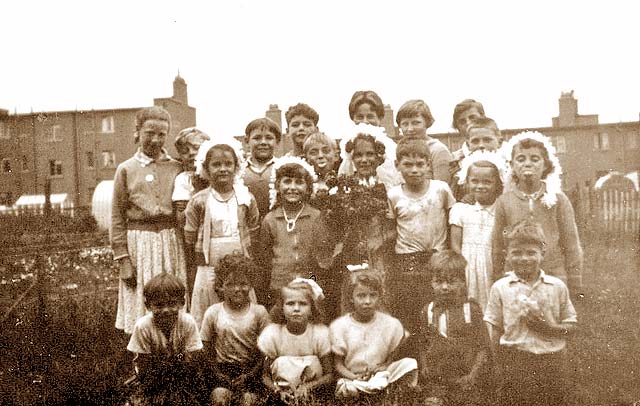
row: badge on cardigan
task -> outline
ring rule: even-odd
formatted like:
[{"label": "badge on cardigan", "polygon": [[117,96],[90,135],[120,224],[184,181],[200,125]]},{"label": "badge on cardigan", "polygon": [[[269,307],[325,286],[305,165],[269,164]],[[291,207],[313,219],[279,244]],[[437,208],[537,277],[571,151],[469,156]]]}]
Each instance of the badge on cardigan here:
[{"label": "badge on cardigan", "polygon": [[154,175],[152,174],[148,174],[145,176],[145,180],[148,182],[153,182],[154,180]]}]

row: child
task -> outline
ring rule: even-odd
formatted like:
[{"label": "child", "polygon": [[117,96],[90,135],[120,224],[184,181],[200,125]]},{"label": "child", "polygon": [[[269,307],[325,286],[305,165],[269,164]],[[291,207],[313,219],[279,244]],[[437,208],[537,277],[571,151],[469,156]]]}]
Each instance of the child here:
[{"label": "child", "polygon": [[483,311],[486,307],[493,276],[492,257],[492,236],[495,220],[495,201],[502,193],[506,169],[504,160],[495,153],[479,151],[471,154],[462,161],[462,167],[459,182],[464,183],[475,204],[469,204],[462,202],[455,203],[450,212],[449,222],[451,226],[450,237],[451,249],[462,255],[467,260],[466,273],[467,295],[480,303]]},{"label": "child", "polygon": [[260,260],[263,269],[270,271],[268,279],[269,297],[264,300],[268,304],[273,304],[282,287],[297,276],[314,277],[317,271],[317,262],[314,255],[314,250],[316,238],[315,227],[321,212],[308,204],[316,175],[312,167],[302,159],[295,157],[281,157],[273,166],[271,180],[271,203],[272,209],[263,219],[260,234],[261,247]]},{"label": "child", "polygon": [[[383,176],[390,173],[380,171],[380,166],[393,163],[391,158],[395,153],[395,143],[385,135],[382,128],[364,124],[358,124],[352,132],[353,136],[342,140],[343,164],[346,168],[353,168],[354,172],[347,170],[338,174],[349,176],[355,176],[362,184],[371,189],[372,198],[386,199],[386,185],[393,185],[398,183],[392,178],[401,176],[394,166],[394,176]],[[344,235],[334,238],[340,241],[338,248],[341,248],[341,264],[340,269],[344,271],[347,265],[360,265],[366,262],[368,270],[379,277],[381,281],[386,281],[386,271],[389,267],[392,259],[391,246],[395,239],[395,228],[393,223],[386,217],[386,213],[374,213],[368,218],[360,220],[356,219],[353,226],[341,231]],[[347,284],[343,287],[342,298],[342,307],[347,306],[350,301],[350,295],[348,291],[348,279],[344,278]],[[388,308],[387,298],[383,298],[384,308]]]},{"label": "child", "polygon": [[583,256],[572,206],[568,198],[561,190],[561,167],[554,148],[547,137],[537,132],[524,132],[512,137],[505,150],[511,161],[511,178],[505,187],[506,191],[496,202],[492,252],[494,271],[494,280],[499,278],[510,269],[505,269],[505,247],[503,237],[503,231],[522,219],[529,218],[542,226],[546,240],[546,253],[542,265],[546,273],[557,277],[568,283],[570,291],[576,295],[581,289],[581,273]]},{"label": "child", "polygon": [[353,276],[350,284],[351,312],[333,321],[330,326],[331,348],[334,354],[335,369],[338,375],[336,394],[337,398],[351,398],[363,393],[371,394],[379,392],[400,379],[411,387],[417,384],[417,363],[415,359],[407,358],[396,360],[395,353],[406,336],[406,332],[399,320],[385,313],[378,311],[378,305],[383,293],[382,280],[367,272],[361,272]]},{"label": "child", "polygon": [[319,114],[312,108],[306,104],[302,103],[298,103],[297,105],[291,106],[285,114],[285,118],[287,122],[287,133],[293,143],[293,150],[286,153],[286,156],[300,157],[304,157],[303,145],[307,136],[319,130],[317,126],[319,119]]},{"label": "child", "polygon": [[486,151],[497,152],[502,155],[500,148],[502,144],[502,135],[494,120],[486,117],[480,117],[471,121],[466,130],[467,138],[460,151],[462,151],[459,159],[455,160],[454,164],[450,165],[451,177],[451,186],[456,198],[467,203],[474,203],[471,195],[459,181],[461,164],[463,159],[476,151]]},{"label": "child", "polygon": [[[183,171],[175,178],[174,188],[172,197],[177,213],[182,215],[188,202],[195,193],[203,189],[207,186],[201,178],[195,176],[195,158],[200,147],[204,141],[210,140],[209,135],[194,127],[190,127],[182,130],[178,134],[174,143],[176,149],[180,157],[181,162],[183,166]],[[184,217],[179,217],[179,224],[184,224]]]},{"label": "child", "polygon": [[352,96],[349,106],[349,115],[351,120],[356,124],[364,123],[375,126],[381,126],[385,114],[384,111],[384,106],[380,97],[376,92],[369,90],[363,91],[356,91]]},{"label": "child", "polygon": [[127,349],[135,354],[134,364],[146,404],[156,405],[169,404],[192,404],[196,398],[193,388],[194,368],[191,364],[194,352],[203,348],[196,323],[192,316],[182,311],[185,303],[185,287],[181,280],[166,272],[153,277],[145,284],[143,292],[145,305],[150,312],[136,321]]},{"label": "child", "polygon": [[455,197],[460,200],[464,196],[464,192],[463,188],[458,188],[457,178],[454,180],[454,175],[458,173],[460,169],[460,162],[470,153],[467,141],[467,128],[472,121],[485,116],[483,105],[479,102],[472,99],[466,99],[456,105],[453,112],[452,127],[457,130],[464,140],[460,149],[452,152],[452,160],[450,163],[449,170],[452,180],[450,184]]},{"label": "child", "polygon": [[433,301],[424,307],[421,315],[420,376],[423,389],[427,389],[431,397],[444,398],[447,405],[482,405],[491,403],[488,399],[490,345],[487,330],[484,324],[482,310],[476,302],[466,297],[465,274],[466,261],[461,255],[450,249],[434,253],[430,261],[430,268],[433,274],[431,284],[434,294]]},{"label": "child", "polygon": [[[184,211],[189,201],[193,195],[207,186],[207,182],[199,176],[195,176],[195,158],[199,148],[203,142],[210,139],[208,135],[195,127],[190,127],[182,130],[178,134],[174,143],[176,149],[180,156],[180,160],[182,164],[183,170],[175,179],[172,197],[174,207],[176,214],[176,220],[181,232],[184,227],[185,221]],[[187,304],[190,304],[190,300],[192,293],[196,270],[195,264],[187,263],[187,278],[186,282],[187,294]],[[187,255],[186,260],[190,259]]]},{"label": "child", "polygon": [[540,224],[525,219],[516,223],[505,233],[506,261],[512,271],[505,277],[495,282],[491,289],[489,300],[484,319],[489,324],[491,341],[497,368],[502,378],[499,397],[503,405],[556,405],[567,404],[564,397],[571,386],[567,384],[564,369],[567,338],[576,329],[577,317],[566,286],[563,281],[546,273],[541,268],[546,247],[553,249]]},{"label": "child", "polygon": [[259,118],[250,122],[245,129],[245,144],[249,147],[250,156],[247,160],[247,167],[243,177],[244,183],[255,198],[257,203],[261,221],[269,210],[269,180],[271,173],[271,169],[275,161],[274,154],[274,148],[280,143],[282,135],[279,126],[269,118]]},{"label": "child", "polygon": [[449,183],[450,178],[449,169],[449,164],[453,158],[448,148],[441,142],[428,136],[426,130],[433,124],[434,119],[427,104],[421,100],[409,100],[402,105],[398,111],[396,121],[401,130],[402,137],[415,137],[427,140],[427,144],[429,149],[431,166],[430,170],[431,178]]},{"label": "child", "polygon": [[169,157],[163,147],[170,129],[171,117],[165,109],[155,106],[140,110],[136,115],[135,143],[140,142],[140,146],[132,157],[119,165],[115,174],[112,205],[111,242],[115,260],[120,268],[120,278],[116,324],[116,328],[124,330],[126,334],[131,334],[136,320],[146,314],[142,286],[154,276],[166,272],[173,274],[184,284],[186,280],[186,266],[182,244],[177,228],[175,213],[172,202],[172,195],[175,179],[182,169],[180,164]]},{"label": "child", "polygon": [[196,194],[189,203],[185,212],[186,222],[184,230],[186,251],[192,258],[197,267],[191,304],[191,312],[197,322],[201,324],[204,313],[211,305],[220,301],[214,288],[215,272],[213,265],[226,254],[238,252],[248,257],[253,256],[254,247],[259,234],[259,215],[255,198],[241,182],[240,172],[242,156],[239,143],[228,141],[236,146],[236,150],[229,144],[218,144],[213,141],[203,143],[196,158],[196,173],[209,181],[210,186]]},{"label": "child", "polygon": [[428,172],[431,162],[427,140],[415,138],[404,138],[399,142],[396,154],[396,166],[403,176],[405,183],[389,190],[388,194],[390,214],[396,221],[397,236],[395,245],[396,261],[393,274],[389,279],[392,307],[392,313],[402,321],[403,325],[413,333],[418,329],[418,315],[415,309],[420,309],[431,300],[431,290],[428,284],[431,279],[428,263],[432,253],[446,248],[447,230],[447,212],[455,202],[448,185],[442,181],[429,178]]},{"label": "child", "polygon": [[216,379],[215,388],[210,396],[213,405],[229,405],[234,394],[242,398],[242,404],[247,405],[256,403],[258,394],[262,387],[260,378],[262,369],[261,357],[257,345],[258,336],[269,322],[269,315],[262,305],[251,303],[249,296],[252,278],[255,274],[255,266],[251,260],[239,254],[231,254],[221,258],[218,264],[215,285],[217,293],[224,301],[213,305],[206,310],[202,325],[201,334],[206,354],[211,366],[211,375]]},{"label": "child", "polygon": [[331,351],[328,327],[324,325],[322,312],[317,303],[322,299],[322,290],[313,280],[297,278],[281,289],[281,296],[271,313],[273,324],[268,325],[258,337],[258,347],[264,355],[263,381],[269,391],[283,402],[289,404],[303,402],[313,393],[316,397],[323,397],[333,379],[332,374]]},{"label": "child", "polygon": [[307,137],[303,145],[305,160],[314,167],[314,170],[318,177],[317,181],[314,185],[314,192],[318,190],[327,190],[326,179],[329,174],[334,173],[336,160],[336,146],[335,141],[322,132],[315,132]]}]

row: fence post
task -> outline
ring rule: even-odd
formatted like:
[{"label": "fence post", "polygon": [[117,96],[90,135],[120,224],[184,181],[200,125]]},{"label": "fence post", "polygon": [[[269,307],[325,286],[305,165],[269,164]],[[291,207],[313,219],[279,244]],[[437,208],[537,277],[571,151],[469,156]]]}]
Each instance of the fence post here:
[{"label": "fence post", "polygon": [[[36,268],[37,313],[36,318],[36,326],[41,353],[40,358],[43,380],[47,378],[49,374],[50,358],[49,347],[48,343],[51,338],[48,329],[48,316],[46,308],[47,284],[47,267],[48,265],[46,249],[38,257],[38,265]],[[51,197],[51,186],[50,179],[45,180],[45,197],[44,214],[45,236],[44,243],[45,247],[49,245],[51,240]]]}]

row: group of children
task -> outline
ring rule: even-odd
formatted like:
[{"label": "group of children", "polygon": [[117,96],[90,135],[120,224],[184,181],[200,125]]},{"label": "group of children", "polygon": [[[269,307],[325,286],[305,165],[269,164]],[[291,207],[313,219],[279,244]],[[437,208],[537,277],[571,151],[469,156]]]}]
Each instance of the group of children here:
[{"label": "group of children", "polygon": [[[461,150],[450,153],[446,146],[426,133],[434,120],[424,100],[410,100],[397,111],[398,136],[388,137],[380,126],[385,108],[375,91],[355,92],[348,109],[355,128],[338,143],[318,130],[319,115],[305,103],[291,107],[285,116],[294,149],[282,158],[274,158],[274,149],[283,136],[279,126],[265,117],[251,121],[244,132],[247,158],[239,142],[216,142],[194,128],[182,130],[175,143],[184,165],[182,174],[161,149],[171,121],[159,108],[144,109],[138,116],[137,133],[141,146],[135,156],[118,167],[115,184],[112,237],[115,257],[120,262],[121,278],[117,326],[132,334],[128,349],[136,354],[135,365],[149,399],[161,392],[190,393],[170,385],[158,385],[159,365],[149,366],[158,356],[206,371],[205,400],[214,404],[254,404],[265,394],[272,403],[291,404],[312,397],[326,400],[373,396],[403,385],[421,393],[431,404],[484,404],[495,397],[502,404],[554,404],[564,396],[563,359],[568,338],[578,322],[569,293],[580,294],[582,252],[571,205],[561,189],[561,167],[547,136],[533,132],[521,133],[505,143],[494,121],[486,117],[481,103],[466,99],[454,109],[453,126],[467,139]],[[313,206],[315,195],[335,193],[330,184],[336,174],[355,177],[364,187],[385,186],[388,209],[347,230],[327,224],[324,212]],[[172,176],[159,174],[170,167]],[[149,269],[149,261],[161,271]]]}]

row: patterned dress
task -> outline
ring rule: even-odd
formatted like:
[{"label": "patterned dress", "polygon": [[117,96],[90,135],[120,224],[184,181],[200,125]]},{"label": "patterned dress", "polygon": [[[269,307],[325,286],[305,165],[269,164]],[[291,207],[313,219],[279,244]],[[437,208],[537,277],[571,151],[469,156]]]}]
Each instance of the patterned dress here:
[{"label": "patterned dress", "polygon": [[485,310],[488,300],[488,296],[492,281],[492,236],[495,220],[495,204],[490,206],[483,206],[478,203],[471,205],[463,203],[457,203],[451,208],[449,223],[462,228],[462,246],[461,253],[467,261],[466,274],[466,279],[469,297],[475,299]]}]

